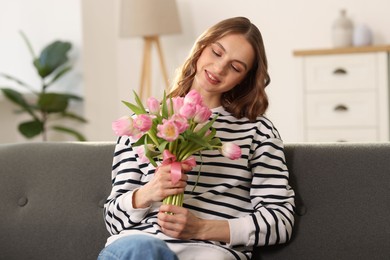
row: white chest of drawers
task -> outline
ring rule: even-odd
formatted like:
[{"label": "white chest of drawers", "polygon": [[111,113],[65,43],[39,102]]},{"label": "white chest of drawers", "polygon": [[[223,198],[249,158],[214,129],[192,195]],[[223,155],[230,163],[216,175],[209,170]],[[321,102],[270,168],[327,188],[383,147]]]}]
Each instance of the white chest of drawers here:
[{"label": "white chest of drawers", "polygon": [[389,123],[389,56],[390,46],[372,46],[366,47],[304,51],[293,52],[299,61],[300,81],[303,91],[302,107],[303,115],[303,135],[304,141],[314,142],[341,141],[355,142],[374,141],[389,141],[390,136]]}]

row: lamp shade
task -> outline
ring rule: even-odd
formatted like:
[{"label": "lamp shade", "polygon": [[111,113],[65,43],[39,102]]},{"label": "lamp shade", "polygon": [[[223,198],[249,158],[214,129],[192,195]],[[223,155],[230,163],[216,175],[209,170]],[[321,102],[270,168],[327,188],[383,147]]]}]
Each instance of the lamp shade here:
[{"label": "lamp shade", "polygon": [[172,34],[181,32],[180,21],[177,6],[175,0],[122,0],[120,14],[120,31],[119,33],[120,37],[149,36],[156,36],[166,34]]}]

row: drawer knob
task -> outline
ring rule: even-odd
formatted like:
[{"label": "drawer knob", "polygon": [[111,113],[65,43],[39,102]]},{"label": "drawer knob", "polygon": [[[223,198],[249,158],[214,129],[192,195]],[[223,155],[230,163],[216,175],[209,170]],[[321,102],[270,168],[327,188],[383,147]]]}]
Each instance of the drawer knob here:
[{"label": "drawer knob", "polygon": [[346,75],[347,73],[347,71],[343,68],[338,68],[334,70],[333,73],[333,74],[338,75]]},{"label": "drawer knob", "polygon": [[337,105],[334,109],[334,111],[339,112],[346,112],[348,111],[348,107],[342,104]]}]

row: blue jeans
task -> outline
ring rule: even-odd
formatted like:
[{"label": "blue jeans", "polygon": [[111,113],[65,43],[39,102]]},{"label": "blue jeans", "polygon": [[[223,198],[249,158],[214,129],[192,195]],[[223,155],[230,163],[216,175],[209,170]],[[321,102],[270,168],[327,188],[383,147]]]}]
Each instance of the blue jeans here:
[{"label": "blue jeans", "polygon": [[124,237],[120,238],[109,245],[102,250],[98,256],[98,260],[137,260],[141,259],[146,260],[178,260],[178,258],[174,252],[170,250],[164,241],[160,239],[147,235],[131,235]]}]

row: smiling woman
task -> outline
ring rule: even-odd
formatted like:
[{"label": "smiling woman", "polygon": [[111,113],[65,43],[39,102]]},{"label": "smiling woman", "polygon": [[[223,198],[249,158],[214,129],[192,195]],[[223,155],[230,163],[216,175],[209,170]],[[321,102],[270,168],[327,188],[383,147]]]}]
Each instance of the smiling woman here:
[{"label": "smiling woman", "polygon": [[[174,259],[250,259],[254,247],[284,243],[291,238],[294,221],[294,192],[289,184],[289,177],[281,137],[271,121],[263,115],[269,103],[264,89],[270,81],[262,38],[259,30],[248,18],[236,17],[218,22],[199,37],[178,75],[173,89],[168,96],[172,101],[172,111],[176,107],[174,102],[194,93],[201,96],[202,102],[195,107],[207,106],[211,111],[207,124],[201,128],[202,136],[192,139],[195,145],[203,139],[216,137],[223,142],[234,142],[234,146],[221,147],[222,152],[211,150],[202,150],[201,154],[194,154],[195,166],[181,165],[181,172],[172,163],[159,162],[149,163],[142,160],[148,148],[148,139],[130,134],[118,138],[112,166],[112,189],[104,208],[104,220],[111,235],[98,259],[138,259],[142,258],[163,260]],[[164,197],[183,193],[183,207],[163,202]],[[172,122],[171,128],[179,128],[181,124],[169,116],[161,121]],[[140,153],[136,147],[145,144],[144,152]],[[185,140],[190,133],[183,132],[183,137],[176,140]],[[164,142],[157,147],[172,147]],[[170,102],[162,100],[162,108]],[[153,120],[159,120],[159,116],[152,114]],[[183,147],[172,145],[179,150]],[[188,114],[180,109],[180,113]]]}]

